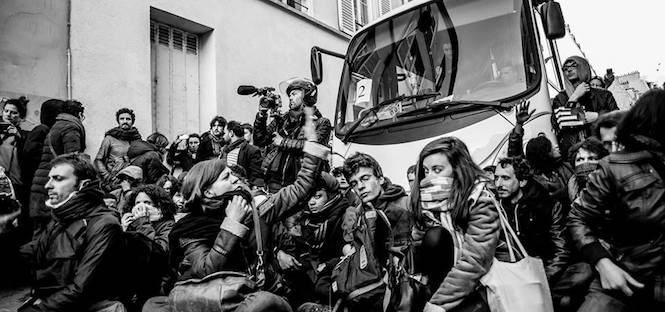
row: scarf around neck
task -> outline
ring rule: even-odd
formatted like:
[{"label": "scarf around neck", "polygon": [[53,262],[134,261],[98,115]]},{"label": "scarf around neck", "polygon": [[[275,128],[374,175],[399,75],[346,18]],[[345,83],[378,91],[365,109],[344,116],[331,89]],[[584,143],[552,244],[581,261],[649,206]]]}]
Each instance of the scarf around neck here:
[{"label": "scarf around neck", "polygon": [[82,218],[91,212],[92,209],[103,204],[103,193],[99,186],[99,181],[91,181],[73,195],[65,202],[52,209],[53,218],[60,223],[68,223]]},{"label": "scarf around neck", "polygon": [[459,251],[463,242],[462,234],[454,225],[451,212],[453,208],[449,201],[454,180],[450,177],[427,177],[420,182],[420,201],[423,215],[432,223],[436,226],[440,226],[444,228],[453,236],[455,260],[459,259],[460,254]]},{"label": "scarf around neck", "polygon": [[105,133],[105,135],[111,136],[119,140],[125,141],[129,142],[142,139],[141,138],[141,136],[137,128],[133,127],[128,130],[125,130],[118,126],[109,130]]}]

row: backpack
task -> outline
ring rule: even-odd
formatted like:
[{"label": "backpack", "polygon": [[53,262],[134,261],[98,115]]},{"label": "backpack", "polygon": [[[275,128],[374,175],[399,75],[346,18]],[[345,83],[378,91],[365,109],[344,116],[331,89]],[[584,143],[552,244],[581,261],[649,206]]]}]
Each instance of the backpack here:
[{"label": "backpack", "polygon": [[331,287],[334,294],[346,303],[353,302],[358,302],[372,297],[376,294],[385,290],[384,271],[379,259],[376,248],[381,248],[384,246],[377,246],[375,236],[378,226],[385,226],[390,229],[390,223],[383,211],[374,209],[368,210],[360,208],[357,213],[357,222],[353,231],[353,240],[351,244],[353,252],[343,257],[333,269]]}]

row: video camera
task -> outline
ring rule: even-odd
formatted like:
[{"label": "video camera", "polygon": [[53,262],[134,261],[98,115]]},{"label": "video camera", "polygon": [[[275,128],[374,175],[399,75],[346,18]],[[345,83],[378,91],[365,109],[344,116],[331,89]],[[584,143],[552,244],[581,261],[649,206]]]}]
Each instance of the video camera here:
[{"label": "video camera", "polygon": [[275,110],[280,107],[282,103],[280,95],[274,92],[276,88],[270,87],[266,87],[258,88],[254,86],[244,85],[240,85],[237,90],[238,95],[244,95],[261,96],[259,103],[262,108],[271,110]]}]

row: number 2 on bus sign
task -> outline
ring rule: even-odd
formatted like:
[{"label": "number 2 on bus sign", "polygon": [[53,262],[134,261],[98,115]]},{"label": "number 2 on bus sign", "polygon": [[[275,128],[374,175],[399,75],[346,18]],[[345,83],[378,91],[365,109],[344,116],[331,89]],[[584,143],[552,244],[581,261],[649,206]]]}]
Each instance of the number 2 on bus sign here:
[{"label": "number 2 on bus sign", "polygon": [[362,106],[366,108],[369,107],[370,100],[372,91],[372,79],[362,79],[357,82],[356,87],[356,97],[355,106]]}]

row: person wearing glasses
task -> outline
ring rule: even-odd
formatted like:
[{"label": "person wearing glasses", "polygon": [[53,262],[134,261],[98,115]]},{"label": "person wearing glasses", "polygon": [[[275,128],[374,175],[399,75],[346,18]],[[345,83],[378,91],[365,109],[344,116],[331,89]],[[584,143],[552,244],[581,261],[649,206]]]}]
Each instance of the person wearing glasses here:
[{"label": "person wearing glasses", "polygon": [[587,60],[578,56],[572,56],[564,61],[562,68],[566,79],[567,88],[561,91],[553,100],[552,107],[555,113],[553,116],[554,121],[553,125],[557,132],[557,137],[559,141],[559,145],[562,155],[568,155],[568,149],[576,143],[580,142],[590,135],[590,125],[601,115],[611,111],[618,110],[617,104],[611,92],[598,88],[592,88],[589,81],[592,79],[591,68]]}]

